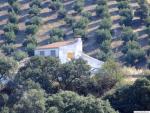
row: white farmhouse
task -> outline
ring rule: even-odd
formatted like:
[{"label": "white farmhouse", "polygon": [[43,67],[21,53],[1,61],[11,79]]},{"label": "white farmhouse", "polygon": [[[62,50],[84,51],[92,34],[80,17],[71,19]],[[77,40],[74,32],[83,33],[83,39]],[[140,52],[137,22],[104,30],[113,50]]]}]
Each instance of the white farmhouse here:
[{"label": "white farmhouse", "polygon": [[63,41],[50,44],[38,47],[35,49],[34,54],[37,56],[49,56],[56,57],[60,59],[61,63],[65,63],[73,59],[76,59],[81,58],[85,60],[86,62],[87,60],[88,65],[90,65],[92,70],[95,71],[102,67],[103,62],[89,56],[83,53],[82,47],[83,49],[82,42],[81,38],[75,38],[77,39],[67,41]]}]

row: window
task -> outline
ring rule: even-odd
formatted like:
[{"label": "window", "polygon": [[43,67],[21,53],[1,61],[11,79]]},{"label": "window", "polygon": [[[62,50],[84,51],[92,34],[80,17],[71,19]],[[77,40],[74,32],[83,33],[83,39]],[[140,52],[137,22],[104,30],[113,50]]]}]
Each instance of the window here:
[{"label": "window", "polygon": [[40,56],[44,56],[44,51],[40,51]]},{"label": "window", "polygon": [[55,50],[51,50],[51,56],[56,57],[56,51]]}]

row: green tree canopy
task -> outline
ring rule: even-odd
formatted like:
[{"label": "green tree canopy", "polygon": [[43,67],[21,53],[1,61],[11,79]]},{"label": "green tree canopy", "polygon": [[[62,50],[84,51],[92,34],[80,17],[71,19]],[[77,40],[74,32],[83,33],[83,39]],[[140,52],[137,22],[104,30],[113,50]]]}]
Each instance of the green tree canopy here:
[{"label": "green tree canopy", "polygon": [[18,66],[16,61],[11,58],[5,56],[4,58],[4,56],[0,56],[0,81],[3,79],[8,79],[8,78],[13,76],[15,72],[15,70],[17,69],[17,65]]},{"label": "green tree canopy", "polygon": [[47,101],[47,106],[48,110],[47,113],[52,113],[49,111],[55,111],[55,113],[117,113],[110,105],[108,101],[104,101],[100,99],[96,99],[95,97],[90,96],[86,97],[80,96],[77,94],[73,92],[65,91],[67,92],[61,92],[57,94],[50,96],[49,97]]},{"label": "green tree canopy", "polygon": [[107,99],[109,99],[111,103],[111,104],[114,108],[118,110],[122,113],[133,113],[133,111],[142,111],[149,110],[150,102],[150,80],[145,78],[141,78],[143,79],[138,79],[133,85],[124,87],[119,89],[113,94],[108,96]]}]

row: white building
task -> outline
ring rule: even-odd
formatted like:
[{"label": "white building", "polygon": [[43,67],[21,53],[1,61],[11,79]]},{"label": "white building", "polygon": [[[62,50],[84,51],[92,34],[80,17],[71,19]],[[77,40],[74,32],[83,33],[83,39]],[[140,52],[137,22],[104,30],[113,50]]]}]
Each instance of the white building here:
[{"label": "white building", "polygon": [[101,67],[103,63],[103,62],[89,56],[83,53],[82,47],[83,49],[82,42],[81,38],[77,38],[77,39],[66,41],[57,42],[50,44],[38,47],[35,49],[34,54],[38,56],[49,56],[56,57],[60,59],[61,63],[65,63],[71,60],[72,59],[76,59],[81,58],[85,60],[86,62],[87,60],[88,65],[90,65],[92,70],[95,71],[100,68],[101,68]]}]

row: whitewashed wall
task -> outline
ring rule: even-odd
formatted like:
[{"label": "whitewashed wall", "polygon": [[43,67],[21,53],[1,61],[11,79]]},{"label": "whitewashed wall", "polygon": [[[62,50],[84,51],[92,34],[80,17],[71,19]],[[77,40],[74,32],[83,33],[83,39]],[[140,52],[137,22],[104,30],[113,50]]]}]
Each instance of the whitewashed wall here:
[{"label": "whitewashed wall", "polygon": [[59,56],[60,60],[62,63],[66,63],[68,61],[67,54],[69,52],[73,52],[75,55],[75,59],[79,58],[80,56],[81,58],[82,52],[82,40],[79,38],[77,42],[69,45],[64,46],[59,48]]}]

